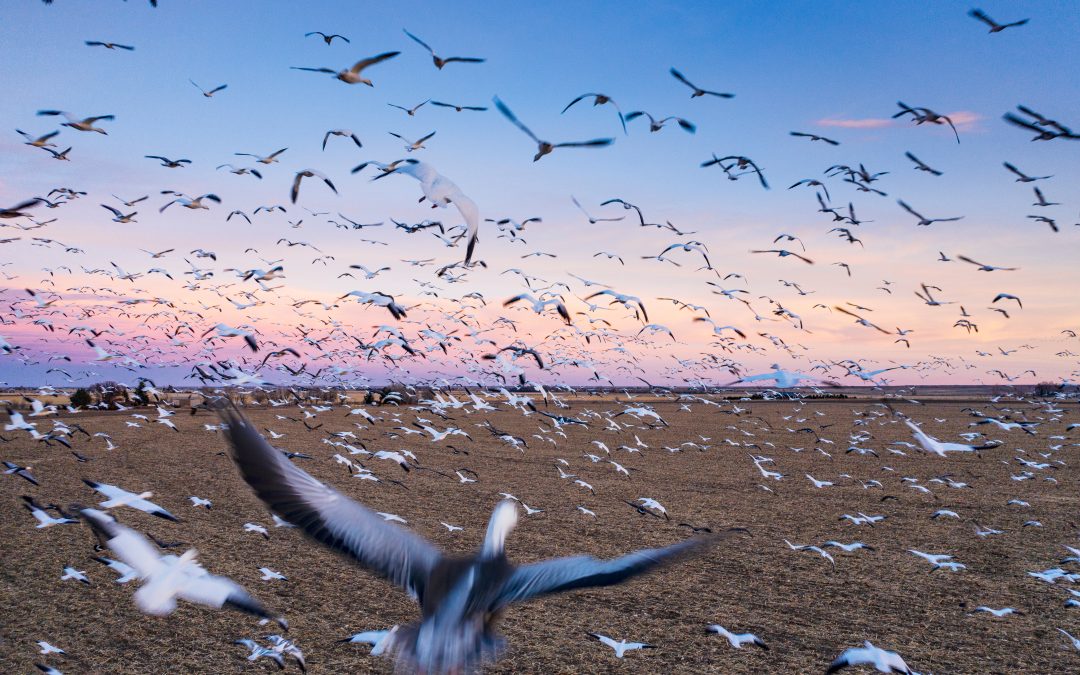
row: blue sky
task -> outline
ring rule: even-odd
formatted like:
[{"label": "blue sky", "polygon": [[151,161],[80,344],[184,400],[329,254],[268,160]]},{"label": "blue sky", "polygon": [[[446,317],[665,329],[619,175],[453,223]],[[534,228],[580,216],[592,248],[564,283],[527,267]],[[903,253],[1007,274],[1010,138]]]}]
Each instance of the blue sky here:
[{"label": "blue sky", "polygon": [[[680,238],[619,224],[588,227],[569,201],[573,193],[597,216],[601,200],[619,196],[642,206],[650,219],[671,221],[708,244],[718,269],[746,273],[756,296],[781,294],[777,280],[796,276],[826,301],[893,303],[881,310],[915,322],[926,313],[910,292],[925,280],[961,299],[992,290],[971,268],[934,264],[937,249],[1024,268],[1009,285],[1040,296],[1027,321],[1001,325],[993,338],[1015,341],[1075,318],[1075,230],[1054,238],[1029,220],[1031,189],[1012,181],[1001,161],[1056,178],[1043,184],[1066,228],[1076,215],[1077,142],[1030,143],[1025,132],[1005,126],[1000,115],[1020,102],[1080,127],[1080,77],[1076,68],[1080,14],[1072,2],[984,3],[980,7],[1000,22],[1032,17],[1029,25],[992,35],[967,15],[968,3],[849,2],[507,3],[162,2],[156,11],[142,1],[87,3],[59,0],[51,6],[26,1],[8,9],[0,31],[7,66],[0,115],[8,132],[0,142],[0,198],[11,203],[63,184],[89,191],[92,197],[66,207],[46,236],[87,244],[87,266],[148,267],[138,248],[205,246],[231,252],[225,267],[258,264],[248,246],[276,259],[278,237],[306,238],[356,263],[426,254],[451,259],[437,241],[372,230],[391,247],[365,246],[309,215],[299,231],[287,225],[302,214],[223,226],[227,210],[285,202],[293,172],[309,166],[329,173],[342,194],[336,198],[316,183],[305,183],[300,205],[366,221],[432,216],[415,202],[417,185],[405,177],[371,183],[347,170],[364,160],[390,161],[406,154],[388,130],[413,138],[438,130],[422,155],[478,202],[485,218],[543,216],[520,251],[484,230],[480,248],[499,268],[473,277],[472,284],[494,298],[516,292],[499,273],[527,250],[558,250],[559,260],[528,260],[529,270],[551,279],[573,270],[645,296],[672,294],[716,302],[689,266],[677,268],[639,260]],[[838,204],[853,200],[863,218],[867,251],[857,251],[823,233],[832,225],[817,211],[811,190],[784,188],[833,164],[860,164],[886,175],[887,199],[830,186]],[[426,105],[412,118],[386,104],[411,106],[427,98],[488,107],[498,94],[540,137],[554,141],[615,137],[615,145],[604,150],[561,150],[533,164],[534,144],[496,113],[459,113]],[[74,144],[72,163],[59,163],[24,145],[11,128],[44,134],[56,121],[33,115],[44,108],[118,116],[106,136],[65,131],[57,142]],[[98,204],[113,192],[129,198],[163,190],[220,194],[226,203],[211,212],[156,214],[157,198],[143,204],[139,225],[113,225]],[[581,103],[560,116],[565,103],[588,90],[611,95],[623,109],[686,117],[699,127],[693,136],[672,126],[651,134],[639,119],[624,137],[613,109]],[[889,119],[898,99],[965,119],[958,146],[947,129],[905,123],[853,129],[852,121]],[[822,262],[810,270],[746,255],[749,248],[767,248],[780,231],[802,235]],[[403,54],[368,71],[376,87],[347,86],[326,75],[290,70],[290,66],[345,68],[361,58],[391,49]],[[712,154],[748,154],[764,168],[773,190],[697,167]],[[260,182],[214,170],[221,163],[244,164],[233,152],[267,153],[290,148]],[[350,289],[290,259],[290,290],[331,296]],[[960,354],[969,339],[935,316],[926,326],[930,346]],[[451,64],[440,72],[401,29],[418,34],[442,55],[485,56],[483,65]],[[37,287],[44,261],[6,249],[23,279],[11,282],[13,299],[22,285]],[[933,216],[965,215],[961,222],[920,229],[895,205],[896,196]],[[735,99],[694,98],[666,72],[673,66],[704,88],[735,92]],[[602,264],[591,253],[619,246],[638,261],[625,269]],[[379,284],[402,294],[414,289],[412,271],[399,265]],[[321,152],[322,133],[343,126],[357,132],[364,149],[336,138]],[[171,171],[141,157],[146,154],[191,158],[191,168]],[[905,150],[946,172],[939,180],[911,170]],[[788,130],[815,132],[843,142],[835,148],[788,137]],[[877,276],[898,282],[906,299],[879,298]],[[912,356],[868,340],[865,352],[874,359]],[[135,45],[133,53],[85,47],[88,38]],[[352,44],[302,37],[313,30],[345,34]],[[826,263],[846,259],[857,271],[853,282]],[[226,82],[229,88],[207,101],[187,80],[208,89]]]}]

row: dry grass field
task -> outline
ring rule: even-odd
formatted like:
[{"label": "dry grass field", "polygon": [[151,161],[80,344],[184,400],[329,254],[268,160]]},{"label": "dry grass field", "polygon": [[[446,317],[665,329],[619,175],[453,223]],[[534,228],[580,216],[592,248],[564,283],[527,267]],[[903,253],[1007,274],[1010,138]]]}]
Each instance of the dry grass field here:
[{"label": "dry grass field", "polygon": [[[1059,421],[1042,423],[1035,436],[979,428],[1005,444],[993,450],[943,459],[896,445],[905,455],[888,452],[890,441],[912,441],[907,428],[887,415],[853,426],[866,411],[881,411],[868,402],[828,401],[816,403],[754,402],[738,417],[698,403],[687,413],[671,402],[654,406],[671,427],[606,430],[606,420],[591,418],[591,427],[566,426],[556,445],[532,436],[547,419],[510,410],[452,414],[474,440],[452,437],[459,454],[426,436],[387,437],[392,428],[421,416],[446,425],[426,410],[370,408],[382,421],[358,430],[340,408],[318,414],[316,431],[274,415],[298,416],[295,408],[248,410],[256,426],[287,434],[274,444],[314,457],[295,461],[313,475],[377,511],[399,514],[415,530],[451,552],[475,548],[501,491],[511,493],[544,513],[522,517],[507,546],[511,560],[521,562],[584,553],[606,558],[692,536],[681,524],[750,530],[721,541],[707,553],[619,587],[576,592],[510,608],[501,624],[509,649],[491,673],[705,673],[824,672],[835,655],[866,640],[901,654],[914,671],[941,673],[1080,673],[1080,656],[1055,628],[1080,633],[1080,608],[1066,608],[1068,581],[1047,584],[1027,574],[1059,566],[1067,545],[1080,546],[1077,438],[1053,440],[1078,413],[1071,405]],[[266,672],[277,668],[266,659],[250,664],[236,638],[262,638],[273,631],[245,615],[184,604],[168,618],[139,615],[131,599],[135,584],[117,585],[112,572],[92,560],[94,539],[84,524],[37,529],[19,499],[26,493],[42,503],[93,505],[102,500],[79,480],[85,478],[155,494],[152,499],[182,519],[174,524],[125,507],[114,514],[127,526],[196,548],[207,570],[232,577],[292,625],[289,635],[304,651],[311,673],[392,672],[391,662],[368,656],[369,647],[335,642],[352,633],[412,621],[418,610],[405,594],[290,529],[277,528],[230,462],[222,433],[204,430],[212,415],[173,416],[180,433],[149,421],[128,428],[129,413],[88,412],[63,418],[111,435],[119,449],[106,451],[103,439],[75,435],[75,449],[90,460],[80,464],[66,448],[35,443],[23,432],[0,446],[0,458],[34,467],[38,488],[13,475],[0,476],[0,608],[0,673],[27,673],[41,660],[67,673]],[[372,449],[410,449],[421,467],[406,473],[390,461],[364,461],[384,482],[357,480],[330,457],[341,449],[324,444],[328,431],[351,430]],[[957,440],[971,419],[958,404],[937,403],[904,409],[941,440]],[[704,628],[711,623],[758,634],[771,648],[737,650]],[[790,551],[784,539],[800,544],[863,541],[875,550],[832,551],[835,567],[817,553]],[[591,631],[656,645],[617,660],[611,650],[585,637]],[[968,567],[960,572],[935,571],[907,549],[949,554]],[[672,520],[640,515],[622,501],[652,496],[668,508]],[[486,420],[529,441],[524,453],[508,446],[475,425]],[[583,454],[605,455],[589,441],[602,440],[631,477]],[[622,409],[612,402],[578,401],[566,415]],[[748,454],[769,456],[783,480],[764,479]],[[1015,607],[1025,613],[1000,619],[970,612],[977,606]],[[1062,460],[1050,468],[1024,468],[1014,458],[1042,461],[1051,444],[1064,444],[1047,461]],[[558,475],[556,458],[568,460],[567,470],[595,487],[595,495]],[[874,436],[859,444],[880,456],[846,453],[852,431]],[[840,516],[859,512],[887,517],[873,526],[850,524]],[[86,571],[93,585],[59,580],[67,564]],[[63,647],[67,655],[37,656],[36,639]],[[262,565],[284,573],[289,581],[260,581]],[[476,483],[461,484],[453,473],[465,467],[479,474]],[[243,530],[248,521],[269,526],[270,539]],[[820,438],[784,430],[825,425]],[[191,494],[213,500],[212,511],[191,506]],[[648,448],[633,454],[616,447],[635,444],[635,434]],[[937,509],[951,509],[962,517],[930,519]],[[1004,533],[977,537],[976,522]],[[931,481],[948,474],[967,489]],[[665,451],[687,441],[711,447]],[[836,484],[816,489],[804,474]],[[933,494],[912,488],[905,478],[915,478]],[[440,520],[466,528],[451,535]],[[1031,506],[1007,505],[1015,497]]]}]

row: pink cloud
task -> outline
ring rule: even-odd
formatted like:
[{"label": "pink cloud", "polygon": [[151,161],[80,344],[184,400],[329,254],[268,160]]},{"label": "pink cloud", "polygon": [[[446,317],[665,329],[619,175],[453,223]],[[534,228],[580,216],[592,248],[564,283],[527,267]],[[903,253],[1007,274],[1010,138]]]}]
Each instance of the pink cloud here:
[{"label": "pink cloud", "polygon": [[825,118],[815,122],[817,126],[863,129],[872,129],[890,126],[894,123],[893,120],[878,118],[844,119],[840,118]]},{"label": "pink cloud", "polygon": [[970,111],[958,111],[947,114],[958,130],[971,130],[983,117],[977,113]]}]

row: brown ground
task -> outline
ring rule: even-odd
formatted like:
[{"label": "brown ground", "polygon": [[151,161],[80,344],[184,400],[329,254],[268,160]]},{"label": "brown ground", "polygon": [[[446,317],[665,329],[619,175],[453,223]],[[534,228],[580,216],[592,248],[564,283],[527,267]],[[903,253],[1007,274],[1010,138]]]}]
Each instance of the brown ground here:
[{"label": "brown ground", "polygon": [[[337,450],[321,443],[323,431],[354,428],[338,409],[318,416],[325,429],[308,433],[301,424],[274,419],[276,413],[296,415],[296,408],[248,411],[257,425],[289,434],[275,444],[315,456],[300,466],[375,510],[400,514],[417,531],[451,551],[466,551],[478,544],[499,492],[509,492],[546,512],[523,519],[509,541],[509,556],[519,562],[580,553],[610,558],[635,548],[670,544],[690,534],[676,523],[749,528],[752,535],[727,539],[706,555],[619,587],[559,596],[510,609],[501,625],[510,649],[492,672],[662,672],[701,673],[822,672],[840,651],[868,640],[901,653],[912,668],[926,673],[1079,672],[1080,656],[1054,628],[1080,629],[1080,608],[1065,608],[1067,581],[1050,586],[1025,574],[1057,566],[1067,544],[1080,546],[1075,524],[1080,504],[1074,448],[1056,451],[1068,466],[1034,472],[1037,479],[1017,482],[1019,447],[1033,460],[1048,447],[1078,411],[1070,406],[1063,421],[1042,425],[1037,436],[987,432],[1008,442],[997,450],[942,459],[907,450],[907,457],[885,451],[888,440],[911,440],[907,430],[887,417],[865,426],[880,457],[845,454],[854,411],[874,410],[868,403],[810,402],[788,422],[795,405],[783,402],[743,404],[778,429],[770,432],[755,417],[735,417],[697,403],[691,415],[668,403],[656,406],[672,427],[613,432],[569,426],[557,447],[533,437],[541,418],[510,411],[455,416],[476,441],[455,438],[465,457],[419,436],[389,440],[390,419],[357,434],[373,449],[412,449],[422,465],[448,473],[465,466],[479,473],[479,481],[468,485],[418,469],[406,475],[388,461],[365,462],[379,476],[401,479],[406,487],[353,479],[329,458]],[[100,499],[79,481],[83,477],[155,494],[154,500],[183,519],[176,525],[124,507],[117,515],[127,525],[197,547],[208,570],[233,577],[273,611],[285,614],[313,672],[391,672],[388,662],[368,657],[366,646],[334,644],[337,638],[412,620],[418,612],[406,595],[306,539],[296,530],[272,529],[269,542],[241,528],[247,522],[272,523],[225,455],[222,435],[202,430],[210,416],[175,415],[181,434],[151,422],[140,429],[125,428],[126,413],[82,413],[75,417],[87,430],[109,432],[120,449],[107,453],[101,439],[75,438],[76,449],[93,460],[79,464],[66,449],[33,443],[24,434],[0,447],[0,458],[31,465],[42,486],[0,475],[0,537],[0,672],[30,672],[39,658],[68,673],[261,672],[275,669],[266,659],[252,665],[234,639],[272,633],[245,615],[185,605],[167,619],[138,614],[131,599],[135,584],[116,585],[113,573],[91,560],[93,537],[82,524],[36,530],[18,495],[31,494],[40,502],[96,504]],[[969,421],[957,403],[906,409],[939,438],[954,441]],[[832,548],[836,568],[815,554],[788,550],[784,537],[799,544],[862,540],[877,549],[848,554]],[[759,635],[772,650],[733,649],[721,637],[704,632],[709,622]],[[658,649],[632,652],[620,662],[609,649],[585,638],[586,631],[652,643]],[[583,457],[593,438],[605,441],[616,460],[633,470],[630,479]],[[969,569],[958,573],[935,572],[906,548],[953,555]],[[530,440],[524,454],[502,444],[474,425],[486,419]],[[673,515],[670,522],[637,514],[621,499],[657,498]],[[747,452],[772,456],[783,481],[763,481]],[[813,437],[782,429],[833,423],[822,432],[832,459],[814,451]],[[560,457],[597,490],[595,496],[557,475],[553,462]],[[979,605],[1020,608],[1026,614],[1002,619],[966,613]],[[887,514],[874,528],[838,521],[842,513]],[[710,436],[711,449],[667,453],[660,446],[699,440]],[[65,564],[87,571],[93,586],[58,579]],[[42,638],[67,650],[67,656],[37,657],[34,641]],[[927,481],[947,472],[975,489],[955,489]],[[288,582],[261,582],[257,568],[266,565],[289,576]],[[614,449],[636,435],[651,447],[637,455]],[[903,476],[918,477],[936,496],[924,495],[900,483]],[[972,519],[1006,532],[983,539],[975,535]],[[883,481],[885,489],[866,489],[842,475]],[[938,508],[955,509],[965,520],[929,519]],[[610,408],[610,404],[582,401],[569,414]],[[189,494],[212,499],[212,512],[190,506]],[[833,488],[815,489],[803,474],[836,482]],[[761,446],[747,449],[723,444],[724,437]],[[438,522],[442,520],[467,528],[451,536]],[[1031,502],[1030,509],[1005,505],[1013,497]],[[597,512],[596,520],[577,511],[578,504]],[[1045,527],[1020,527],[1033,518]],[[396,410],[409,422],[415,412]],[[379,417],[394,409],[371,409]]]}]

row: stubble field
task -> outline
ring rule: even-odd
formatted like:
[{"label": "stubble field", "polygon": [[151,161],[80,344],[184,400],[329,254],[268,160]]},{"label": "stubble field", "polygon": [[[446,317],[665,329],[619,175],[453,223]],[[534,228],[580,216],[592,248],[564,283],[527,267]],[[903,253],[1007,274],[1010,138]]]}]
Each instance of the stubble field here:
[{"label": "stubble field", "polygon": [[[339,408],[319,413],[308,432],[294,407],[246,410],[256,426],[286,434],[273,444],[313,457],[293,460],[314,476],[375,510],[400,515],[416,531],[449,551],[467,552],[479,544],[489,514],[503,491],[544,512],[524,516],[508,542],[510,560],[523,563],[557,556],[587,554],[605,558],[694,536],[684,523],[719,531],[738,526],[750,532],[727,537],[706,553],[618,587],[572,593],[510,608],[501,624],[509,649],[491,673],[626,672],[720,673],[823,672],[839,653],[866,640],[901,654],[913,670],[938,673],[1080,671],[1080,656],[1056,629],[1080,629],[1080,608],[1066,608],[1068,581],[1047,584],[1027,574],[1059,566],[1077,572],[1063,545],[1080,546],[1075,439],[1064,432],[1078,410],[1046,415],[1035,435],[977,429],[1005,442],[995,449],[943,459],[889,442],[912,440],[906,427],[868,401],[765,402],[720,405],[660,403],[652,406],[670,425],[653,429],[625,414],[615,420],[633,425],[615,433],[603,417],[626,406],[583,399],[557,412],[590,422],[551,432],[551,419],[501,407],[495,412],[450,411],[452,422],[407,407],[367,409],[381,420],[371,425]],[[143,492],[182,520],[174,524],[125,507],[114,513],[125,525],[196,549],[208,571],[235,579],[274,613],[286,616],[311,672],[392,672],[391,662],[368,656],[369,647],[335,642],[353,633],[410,622],[419,612],[403,592],[307,539],[296,529],[277,528],[232,465],[222,433],[203,429],[217,418],[177,411],[177,432],[148,420],[129,428],[130,413],[85,412],[62,419],[111,436],[118,449],[106,450],[103,438],[72,437],[73,448],[90,461],[78,462],[68,449],[34,442],[23,432],[0,447],[0,459],[31,466],[40,487],[12,475],[0,476],[0,537],[0,671],[23,673],[41,661],[68,673],[261,672],[277,669],[268,659],[249,664],[237,638],[263,638],[273,630],[244,615],[184,604],[169,618],[140,615],[131,600],[135,582],[118,586],[111,571],[92,561],[94,538],[85,524],[36,529],[19,496],[31,495],[40,503],[95,505],[102,500],[80,481],[85,478]],[[419,466],[406,473],[393,463],[353,456],[385,481],[358,480],[331,457],[348,451],[325,444],[329,431],[351,431],[373,451],[411,449]],[[903,409],[942,441],[969,430],[965,403],[939,403]],[[440,428],[453,423],[473,436],[434,443],[427,435],[389,436],[420,417]],[[791,551],[783,540],[799,544],[863,541],[875,550],[831,551],[835,566],[817,553]],[[712,623],[758,635],[771,649],[735,648],[705,628]],[[656,645],[617,660],[610,649],[586,638],[587,631]],[[939,572],[906,549],[950,554],[967,569]],[[623,501],[651,497],[667,507],[671,520],[640,514]],[[522,453],[477,426],[486,421],[529,442]],[[981,605],[1017,608],[1024,613],[999,619],[972,610]],[[59,580],[67,565],[86,571],[92,585]],[[887,517],[873,526],[851,524],[841,516],[860,513]],[[65,648],[67,655],[37,656],[36,639]],[[631,476],[620,475],[592,440],[602,441]],[[879,455],[848,453],[850,433],[871,434],[857,445]],[[750,455],[773,458],[761,466],[784,475],[780,481],[763,477]],[[595,494],[558,474],[557,459],[567,460],[563,469],[593,486]],[[286,574],[288,581],[260,581],[262,565]],[[268,526],[270,539],[243,530],[247,521]],[[212,500],[211,510],[191,506],[191,494]],[[476,483],[460,483],[455,470],[475,471]],[[961,518],[930,518],[939,508],[955,511]],[[1023,467],[1015,458],[1048,463],[1044,468]],[[975,524],[1003,531],[978,537]],[[804,475],[835,483],[818,489]],[[50,418],[35,418],[41,431],[51,426]],[[450,534],[440,521],[466,528]],[[960,488],[931,480],[946,475]]]}]

